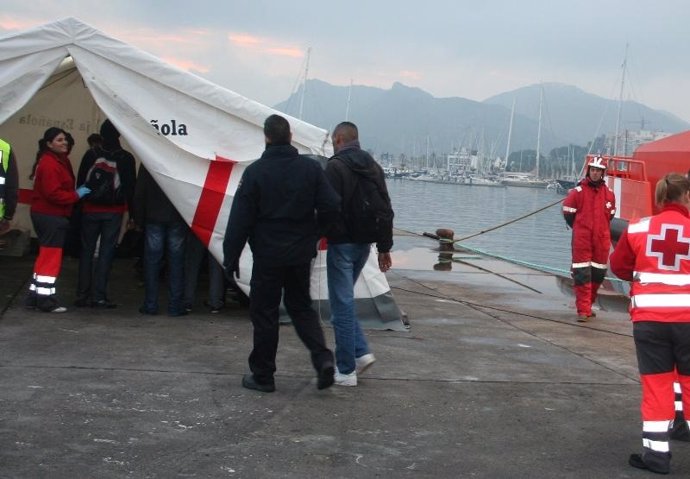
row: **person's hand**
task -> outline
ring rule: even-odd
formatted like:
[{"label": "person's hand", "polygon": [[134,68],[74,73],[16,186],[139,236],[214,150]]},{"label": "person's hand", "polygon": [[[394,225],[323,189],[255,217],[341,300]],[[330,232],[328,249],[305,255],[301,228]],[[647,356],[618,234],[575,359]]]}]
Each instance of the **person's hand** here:
[{"label": "person's hand", "polygon": [[389,252],[385,253],[378,253],[378,261],[379,267],[381,272],[386,272],[391,268],[392,264],[392,260],[391,256]]},{"label": "person's hand", "polygon": [[235,277],[239,279],[240,278],[239,259],[240,258],[238,258],[226,267],[225,273],[227,278],[232,281]]},{"label": "person's hand", "polygon": [[79,186],[76,190],[76,194],[77,193],[80,199],[84,197],[86,195],[90,193],[91,193],[91,189],[85,186],[86,185],[81,185],[83,186]]},{"label": "person's hand", "polygon": [[0,219],[0,236],[5,234],[9,230],[11,226],[11,222],[7,219],[4,218]]}]

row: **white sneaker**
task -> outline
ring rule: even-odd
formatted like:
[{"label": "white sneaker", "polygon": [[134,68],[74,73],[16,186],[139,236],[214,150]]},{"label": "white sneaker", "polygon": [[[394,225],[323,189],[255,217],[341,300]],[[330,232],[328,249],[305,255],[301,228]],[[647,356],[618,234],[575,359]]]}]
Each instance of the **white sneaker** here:
[{"label": "white sneaker", "polygon": [[339,372],[336,367],[334,379],[335,381],[335,385],[342,386],[357,386],[357,373],[358,372],[354,371],[348,374],[343,374]]},{"label": "white sneaker", "polygon": [[357,374],[361,374],[365,372],[376,360],[375,356],[372,353],[368,353],[356,358],[356,370]]}]

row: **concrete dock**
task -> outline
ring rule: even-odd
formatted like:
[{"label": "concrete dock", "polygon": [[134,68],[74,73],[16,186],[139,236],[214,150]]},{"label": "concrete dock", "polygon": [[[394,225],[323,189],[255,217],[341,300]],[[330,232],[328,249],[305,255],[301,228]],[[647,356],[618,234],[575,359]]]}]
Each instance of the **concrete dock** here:
[{"label": "concrete dock", "polygon": [[[0,257],[0,300],[0,478],[633,478],[650,476],[627,465],[628,454],[641,451],[640,390],[625,298],[611,290],[603,294],[595,320],[577,324],[567,280],[497,260],[461,252],[440,258],[431,239],[396,236],[394,267],[387,275],[395,298],[410,320],[409,332],[369,331],[369,341],[378,360],[354,388],[333,387],[319,392],[307,354],[290,325],[282,326],[275,393],[263,394],[240,387],[251,345],[251,327],[246,306],[235,303],[214,316],[201,307],[187,317],[143,316],[137,312],[144,290],[133,269],[133,260],[117,259],[111,279],[111,298],[121,306],[113,310],[75,309],[60,315],[24,310],[22,303],[34,258]],[[72,305],[78,261],[67,257],[57,290],[67,306]],[[690,444],[673,442],[672,477],[690,477]],[[327,338],[333,344],[332,328],[326,327]]]}]

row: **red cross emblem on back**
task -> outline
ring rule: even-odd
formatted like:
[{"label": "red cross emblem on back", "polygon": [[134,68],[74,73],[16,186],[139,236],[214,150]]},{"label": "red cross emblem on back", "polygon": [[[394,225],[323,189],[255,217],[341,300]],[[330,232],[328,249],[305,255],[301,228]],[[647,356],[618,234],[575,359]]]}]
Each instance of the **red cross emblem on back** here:
[{"label": "red cross emblem on back", "polygon": [[681,259],[690,260],[690,237],[683,237],[683,226],[679,225],[666,224],[662,224],[660,233],[657,235],[649,235],[647,242],[647,256],[658,258],[658,268],[662,270],[668,270],[679,271]]}]

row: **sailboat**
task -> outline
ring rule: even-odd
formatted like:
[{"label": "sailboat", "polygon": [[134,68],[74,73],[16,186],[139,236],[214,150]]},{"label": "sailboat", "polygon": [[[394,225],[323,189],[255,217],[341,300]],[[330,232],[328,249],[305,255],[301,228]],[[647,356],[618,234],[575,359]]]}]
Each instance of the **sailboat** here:
[{"label": "sailboat", "polygon": [[[545,188],[549,185],[548,181],[539,178],[539,167],[541,143],[542,108],[543,106],[543,87],[540,86],[540,97],[538,122],[537,143],[535,169],[535,173],[513,172],[504,172],[501,182],[504,186],[510,186],[536,188]],[[511,130],[512,128],[512,117],[513,113],[511,111]]]}]

